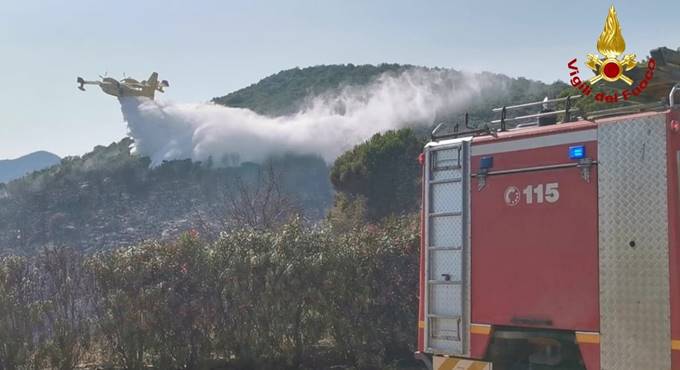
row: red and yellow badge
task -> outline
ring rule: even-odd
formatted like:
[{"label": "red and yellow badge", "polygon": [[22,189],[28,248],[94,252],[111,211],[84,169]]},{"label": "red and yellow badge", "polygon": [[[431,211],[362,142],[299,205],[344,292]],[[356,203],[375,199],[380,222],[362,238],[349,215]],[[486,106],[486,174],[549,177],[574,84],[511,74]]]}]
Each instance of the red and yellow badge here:
[{"label": "red and yellow badge", "polygon": [[[626,46],[615,8],[612,4],[605,20],[604,28],[597,41],[597,49],[601,55],[588,54],[585,63],[588,68],[594,72],[595,76],[586,80],[580,78],[576,57],[567,64],[570,71],[570,83],[585,96],[591,95],[593,86],[602,80],[613,83],[621,80],[631,87],[635,82],[625,73],[639,67],[636,58],[636,54],[624,54]],[[608,92],[600,91],[595,93],[595,100],[604,102],[615,103],[641,94],[647,86],[653,75],[656,64],[653,58],[649,58],[647,62],[647,70],[643,78],[637,85],[630,89],[625,89],[621,91],[615,90]]]},{"label": "red and yellow badge", "polygon": [[612,5],[605,21],[604,29],[597,42],[597,49],[604,59],[594,54],[588,54],[586,65],[597,74],[588,81],[592,85],[603,79],[610,82],[614,82],[620,79],[629,85],[633,85],[633,80],[628,77],[624,74],[624,70],[629,71],[637,67],[636,54],[627,54],[621,60],[619,57],[625,50],[625,41],[622,35],[621,29],[614,6]]}]

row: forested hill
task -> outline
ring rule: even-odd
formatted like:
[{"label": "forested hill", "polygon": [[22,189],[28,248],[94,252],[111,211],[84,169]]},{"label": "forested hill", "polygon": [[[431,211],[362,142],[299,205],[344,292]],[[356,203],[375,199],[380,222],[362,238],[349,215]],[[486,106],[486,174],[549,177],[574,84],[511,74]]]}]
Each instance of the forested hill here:
[{"label": "forested hill", "polygon": [[393,64],[369,65],[361,65],[345,64],[343,65],[323,65],[304,68],[295,68],[281,71],[265,78],[254,84],[221,97],[214,98],[213,102],[227,106],[247,108],[264,115],[275,116],[285,115],[297,112],[306,98],[318,95],[345,85],[366,85],[385,72],[397,73],[413,66]]},{"label": "forested hill", "polygon": [[[0,256],[10,253],[31,254],[47,246],[68,246],[84,251],[95,251],[134,244],[143,240],[172,238],[190,229],[196,229],[204,234],[215,233],[235,226],[266,227],[294,211],[314,220],[322,218],[331,201],[328,167],[320,157],[287,155],[275,158],[264,164],[247,163],[223,168],[204,163],[181,160],[166,162],[155,168],[149,168],[150,160],[131,153],[132,139],[126,138],[108,146],[99,146],[81,157],[66,157],[58,165],[38,171],[6,184],[0,183]],[[276,209],[277,213],[269,212],[263,218],[261,210]]]},{"label": "forested hill", "polygon": [[[213,102],[230,107],[248,108],[258,113],[270,116],[277,116],[295,113],[303,107],[307,98],[333,91],[346,86],[360,86],[369,84],[384,73],[398,74],[409,69],[420,69],[425,71],[442,70],[447,71],[456,76],[463,76],[463,72],[450,69],[434,68],[395,64],[363,65],[345,64],[341,65],[324,65],[284,70],[269,76],[249,86],[220,97],[213,98]],[[477,101],[470,107],[471,111],[484,115],[494,106],[542,99],[546,96],[554,97],[560,94],[568,85],[560,81],[549,84],[524,78],[512,78],[505,75],[484,72],[480,73],[500,92],[502,86],[502,93],[493,93],[496,91],[482,91],[482,100]]]}]

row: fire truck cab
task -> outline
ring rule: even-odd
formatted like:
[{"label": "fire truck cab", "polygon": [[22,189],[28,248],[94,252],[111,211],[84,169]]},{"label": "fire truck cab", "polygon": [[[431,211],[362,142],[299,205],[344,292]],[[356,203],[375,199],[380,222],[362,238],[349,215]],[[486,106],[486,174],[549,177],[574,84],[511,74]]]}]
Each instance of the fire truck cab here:
[{"label": "fire truck cab", "polygon": [[[612,109],[571,120],[571,97],[500,108],[501,118],[481,130],[464,133],[441,134],[438,126],[423,153],[423,202],[421,223],[420,294],[417,356],[433,370],[495,369],[680,370],[680,178],[680,85],[676,85],[665,102]],[[509,119],[512,111],[550,104],[567,104],[564,109]],[[518,119],[537,119],[536,124],[515,128],[505,127]]]}]

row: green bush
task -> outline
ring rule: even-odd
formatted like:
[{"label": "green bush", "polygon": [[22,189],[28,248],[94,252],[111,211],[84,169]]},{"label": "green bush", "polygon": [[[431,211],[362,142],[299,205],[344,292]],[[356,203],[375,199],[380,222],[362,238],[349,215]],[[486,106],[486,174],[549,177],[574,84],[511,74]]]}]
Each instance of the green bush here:
[{"label": "green bush", "polygon": [[383,368],[395,359],[409,357],[415,343],[417,274],[417,223],[414,217],[389,219],[380,225],[353,226],[343,231],[330,226],[308,227],[298,218],[272,231],[247,229],[224,233],[214,242],[205,241],[195,232],[188,233],[171,243],[152,242],[86,257],[70,249],[50,249],[33,258],[8,257],[0,260],[0,369],[71,369],[87,360],[131,370],[140,370],[152,366],[157,369],[258,368],[320,368],[341,364],[363,369]]},{"label": "green bush", "polygon": [[396,131],[388,131],[383,134],[377,134],[364,143],[356,146],[351,150],[346,152],[336,160],[331,170],[331,182],[336,190],[353,199],[360,197],[365,199],[368,220],[375,222],[390,215],[398,215],[415,211],[419,206],[420,183],[419,179],[420,167],[418,163],[418,158],[424,144],[411,129],[403,129]]},{"label": "green bush", "polygon": [[37,277],[28,260],[20,257],[6,257],[1,260],[0,265],[0,370],[11,370],[37,367],[34,360],[34,356],[36,348],[36,343],[33,337],[33,331],[40,325],[39,310],[36,296],[38,284]]},{"label": "green bush", "polygon": [[330,333],[336,344],[336,349],[350,362],[361,368],[382,368],[386,361],[410,355],[416,340],[417,295],[418,271],[417,248],[418,243],[417,222],[411,218],[389,219],[382,228],[364,227],[337,237],[330,258],[329,277],[323,290],[325,315]]}]

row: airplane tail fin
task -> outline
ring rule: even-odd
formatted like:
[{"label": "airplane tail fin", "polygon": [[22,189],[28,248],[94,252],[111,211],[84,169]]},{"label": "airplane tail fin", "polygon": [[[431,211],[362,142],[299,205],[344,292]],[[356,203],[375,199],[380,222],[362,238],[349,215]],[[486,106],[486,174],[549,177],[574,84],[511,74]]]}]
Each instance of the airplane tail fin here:
[{"label": "airplane tail fin", "polygon": [[158,85],[158,74],[157,72],[153,72],[150,76],[147,81],[147,84],[155,89]]},{"label": "airplane tail fin", "polygon": [[84,84],[85,84],[85,80],[81,77],[77,77],[77,83],[79,84],[78,89],[82,90],[80,91],[85,91]]},{"label": "airplane tail fin", "polygon": [[146,86],[142,88],[143,94],[143,96],[145,96],[153,100],[155,95],[155,91],[158,90],[158,74],[157,72],[153,72],[147,80],[142,82],[143,84],[144,82]]}]

